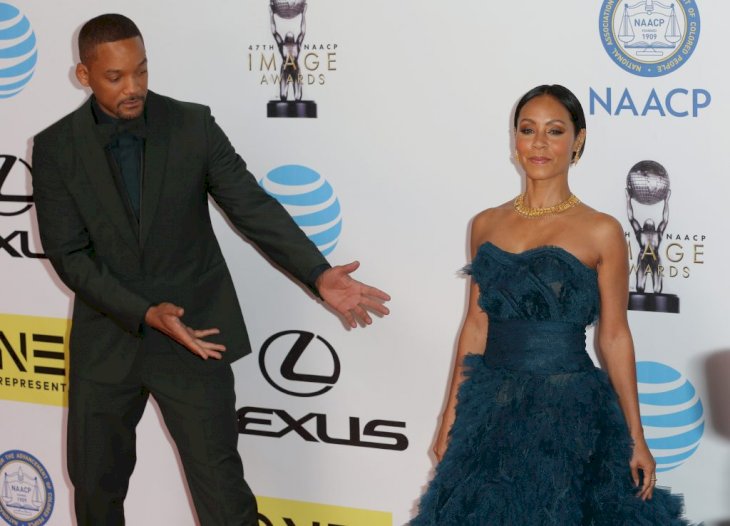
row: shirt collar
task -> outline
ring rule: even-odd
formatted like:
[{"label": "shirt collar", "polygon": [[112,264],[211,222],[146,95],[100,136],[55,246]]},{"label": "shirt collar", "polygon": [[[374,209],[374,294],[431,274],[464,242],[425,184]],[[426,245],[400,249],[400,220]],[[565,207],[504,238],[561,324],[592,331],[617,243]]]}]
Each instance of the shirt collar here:
[{"label": "shirt collar", "polygon": [[130,133],[140,138],[144,138],[146,134],[146,104],[142,115],[133,119],[122,119],[113,117],[102,110],[95,96],[91,96],[91,109],[98,129],[107,140],[109,140],[124,133]]}]

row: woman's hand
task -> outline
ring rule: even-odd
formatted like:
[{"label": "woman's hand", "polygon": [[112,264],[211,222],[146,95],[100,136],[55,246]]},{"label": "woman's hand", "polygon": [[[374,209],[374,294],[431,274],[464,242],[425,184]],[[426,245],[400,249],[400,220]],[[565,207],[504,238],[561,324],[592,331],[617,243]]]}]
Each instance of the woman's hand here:
[{"label": "woman's hand", "polygon": [[639,487],[639,469],[643,474],[643,483],[637,495],[643,500],[651,499],[656,482],[656,463],[644,439],[640,438],[635,440],[632,457],[630,462],[631,474],[635,486]]}]

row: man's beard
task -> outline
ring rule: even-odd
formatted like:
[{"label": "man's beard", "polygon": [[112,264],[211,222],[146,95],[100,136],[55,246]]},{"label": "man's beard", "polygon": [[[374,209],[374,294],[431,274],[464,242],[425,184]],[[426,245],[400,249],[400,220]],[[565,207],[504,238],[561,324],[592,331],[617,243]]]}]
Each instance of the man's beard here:
[{"label": "man's beard", "polygon": [[[116,114],[119,119],[127,120],[131,120],[136,118],[140,116],[144,110],[144,106],[146,97],[144,96],[137,97],[131,97],[126,99],[118,104]],[[134,114],[123,113],[124,109],[124,103],[135,102],[140,100],[141,106],[139,112]]]}]

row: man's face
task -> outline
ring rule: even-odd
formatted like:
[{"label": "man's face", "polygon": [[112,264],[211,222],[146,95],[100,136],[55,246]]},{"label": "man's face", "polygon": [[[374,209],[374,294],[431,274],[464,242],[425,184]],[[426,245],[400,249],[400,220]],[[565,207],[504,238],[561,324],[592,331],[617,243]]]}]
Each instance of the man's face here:
[{"label": "man's face", "polygon": [[144,44],[140,37],[126,39],[97,45],[86,63],[79,63],[76,68],[76,75],[80,83],[92,90],[101,109],[112,117],[123,119],[133,119],[142,114],[147,90],[148,79],[146,54]]}]

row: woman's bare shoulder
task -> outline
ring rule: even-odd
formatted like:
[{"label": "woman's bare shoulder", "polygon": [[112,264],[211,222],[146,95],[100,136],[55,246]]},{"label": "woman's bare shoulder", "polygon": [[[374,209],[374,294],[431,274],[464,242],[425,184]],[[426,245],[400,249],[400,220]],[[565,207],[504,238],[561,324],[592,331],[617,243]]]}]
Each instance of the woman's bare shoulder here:
[{"label": "woman's bare shoulder", "polygon": [[598,250],[602,253],[605,249],[612,250],[618,246],[625,244],[624,230],[621,224],[616,218],[609,214],[597,210],[583,203],[579,217],[587,239],[591,240],[593,245],[604,250]]},{"label": "woman's bare shoulder", "polygon": [[478,213],[474,218],[471,225],[471,237],[473,245],[479,245],[492,236],[492,231],[498,227],[498,225],[503,224],[505,217],[512,212],[512,200],[500,205],[486,209]]},{"label": "woman's bare shoulder", "polygon": [[483,210],[476,215],[473,220],[474,224],[478,224],[482,225],[491,223],[492,222],[500,220],[503,216],[511,211],[513,207],[513,202],[511,200],[499,205]]}]

